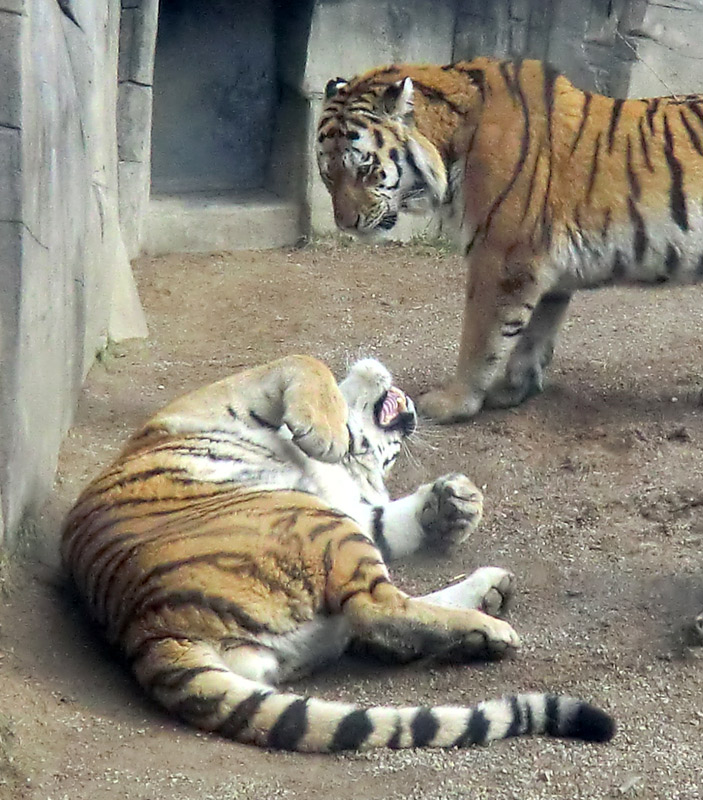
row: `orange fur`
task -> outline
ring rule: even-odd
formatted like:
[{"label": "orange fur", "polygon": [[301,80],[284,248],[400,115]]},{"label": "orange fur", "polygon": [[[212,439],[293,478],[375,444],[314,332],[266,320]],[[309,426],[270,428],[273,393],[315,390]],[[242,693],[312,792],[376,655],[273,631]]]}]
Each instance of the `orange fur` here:
[{"label": "orange fur", "polygon": [[[469,270],[464,321],[456,377],[450,384],[421,398],[420,408],[441,422],[473,416],[484,405],[513,406],[542,388],[544,372],[551,359],[555,338],[573,290],[615,283],[635,284],[692,283],[703,279],[703,96],[618,100],[578,90],[566,78],[538,61],[511,62],[481,58],[448,66],[396,65],[378,68],[345,83],[336,81],[320,117],[318,144],[319,167],[337,209],[339,195],[348,199],[336,221],[347,231],[364,233],[393,226],[397,214],[424,194],[434,205],[459,206],[461,236]],[[439,198],[430,171],[425,171],[423,159],[445,169],[447,191]]]},{"label": "orange fur", "polygon": [[351,641],[400,661],[432,656],[458,660],[506,653],[520,644],[511,626],[480,609],[485,597],[503,597],[512,576],[499,568],[482,569],[462,583],[427,598],[411,598],[391,583],[384,558],[429,546],[442,550],[472,532],[481,517],[481,494],[465,476],[445,476],[392,505],[383,486],[383,476],[416,424],[412,401],[392,385],[387,369],[371,359],[357,362],[339,388],[328,369],[313,358],[292,356],[243,372],[178,399],[157,414],[131,438],[117,460],[85,489],[64,522],[61,558],[90,613],[109,641],[119,648],[143,688],[176,715],[196,726],[242,741],[291,750],[323,751],[380,746],[462,746],[518,733],[542,732],[604,741],[614,733],[610,718],[574,699],[527,695],[477,708],[399,709],[383,706],[370,709],[279,692],[273,685],[339,656]]}]

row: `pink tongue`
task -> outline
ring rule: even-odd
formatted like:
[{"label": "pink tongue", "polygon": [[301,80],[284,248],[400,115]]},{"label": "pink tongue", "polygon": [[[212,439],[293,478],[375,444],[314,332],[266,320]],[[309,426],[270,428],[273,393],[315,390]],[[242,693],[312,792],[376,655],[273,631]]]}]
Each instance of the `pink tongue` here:
[{"label": "pink tongue", "polygon": [[398,414],[398,393],[392,387],[388,392],[382,406],[379,420],[382,425],[386,425],[393,421]]}]

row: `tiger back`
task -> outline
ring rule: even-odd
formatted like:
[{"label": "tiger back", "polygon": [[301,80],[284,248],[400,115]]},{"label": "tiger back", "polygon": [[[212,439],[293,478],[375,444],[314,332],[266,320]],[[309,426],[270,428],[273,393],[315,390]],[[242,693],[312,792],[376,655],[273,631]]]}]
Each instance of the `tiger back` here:
[{"label": "tiger back", "polygon": [[373,359],[358,361],[338,387],[327,367],[309,357],[291,356],[214,383],[169,404],[132,437],[117,460],[86,488],[66,518],[62,538],[63,561],[94,622],[121,654],[143,688],[176,716],[199,728],[241,741],[282,749],[321,752],[372,747],[463,746],[519,734],[538,733],[603,741],[613,736],[613,721],[602,711],[574,698],[542,694],[518,695],[469,707],[416,708],[364,707],[281,692],[275,685],[334,661],[352,642],[372,654],[401,662],[430,657],[456,661],[501,656],[520,647],[516,632],[497,616],[513,579],[504,569],[483,567],[464,581],[421,598],[410,597],[393,585],[385,562],[426,547],[442,552],[472,534],[481,518],[481,494],[465,476],[447,475],[394,502],[389,500],[383,481],[417,422],[412,400],[393,384],[387,369]]},{"label": "tiger back", "polygon": [[485,406],[509,407],[540,391],[573,290],[616,284],[659,286],[703,281],[703,99],[700,95],[622,100],[576,89],[563,75],[539,61],[503,61],[481,58],[449,65],[394,65],[378,68],[348,81],[330,80],[318,128],[317,156],[321,175],[331,195],[338,227],[361,235],[394,227],[399,212],[440,206],[455,214],[469,273],[456,377],[446,386],[420,398],[421,410],[442,422],[468,418]]}]

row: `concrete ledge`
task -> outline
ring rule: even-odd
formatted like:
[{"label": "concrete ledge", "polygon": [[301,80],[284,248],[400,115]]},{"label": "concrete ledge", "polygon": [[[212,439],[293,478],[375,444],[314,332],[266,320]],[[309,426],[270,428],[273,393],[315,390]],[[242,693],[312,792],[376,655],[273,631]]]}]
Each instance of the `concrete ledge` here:
[{"label": "concrete ledge", "polygon": [[152,196],[146,221],[142,249],[145,254],[156,255],[177,252],[188,253],[275,248],[293,244],[301,237],[299,203],[281,199],[269,192],[257,191],[245,193],[200,193]]}]

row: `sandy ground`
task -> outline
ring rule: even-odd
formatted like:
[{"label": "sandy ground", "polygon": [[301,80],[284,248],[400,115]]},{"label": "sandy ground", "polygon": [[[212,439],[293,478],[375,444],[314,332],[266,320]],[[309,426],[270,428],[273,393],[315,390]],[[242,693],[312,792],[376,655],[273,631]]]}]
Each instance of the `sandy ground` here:
[{"label": "sandy ground", "polygon": [[468,424],[446,428],[424,427],[413,450],[414,458],[398,466],[391,485],[397,494],[447,471],[465,471],[486,491],[486,516],[478,535],[450,560],[418,559],[395,569],[396,578],[408,591],[427,591],[481,564],[506,565],[518,575],[520,589],[510,615],[526,646],[514,660],[468,667],[413,666],[397,669],[351,660],[302,684],[301,689],[328,697],[392,703],[466,703],[516,690],[553,690],[579,694],[612,711],[620,727],[613,743],[597,746],[542,739],[521,739],[466,751],[379,751],[364,755],[308,756],[268,752],[199,734],[173,721],[144,698],[113,657],[91,633],[57,579],[54,549],[59,521],[85,482],[112,457],[129,432],[161,405],[183,391],[284,353],[307,352],[324,358],[339,374],[356,355],[373,354],[388,363],[400,385],[415,394],[441,379],[455,360],[464,273],[459,258],[433,246],[347,246],[323,244],[305,249],[140,260],[135,267],[151,330],[150,340],[111,350],[90,373],[75,421],[63,448],[55,491],[39,525],[49,544],[40,553],[43,563],[13,574],[0,614],[0,797],[15,800],[132,800],[215,800],[331,797],[522,800],[632,797],[692,800],[703,797],[703,660],[683,640],[684,623],[703,607],[703,290],[602,291],[578,296],[563,332],[546,392],[519,409],[484,413]]}]

